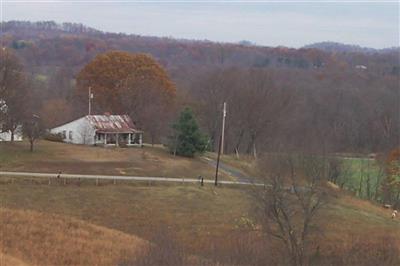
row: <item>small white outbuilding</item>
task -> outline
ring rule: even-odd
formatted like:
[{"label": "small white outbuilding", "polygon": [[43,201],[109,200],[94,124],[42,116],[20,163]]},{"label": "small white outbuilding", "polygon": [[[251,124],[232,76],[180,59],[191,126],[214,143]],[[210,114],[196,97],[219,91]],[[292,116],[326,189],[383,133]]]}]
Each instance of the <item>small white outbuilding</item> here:
[{"label": "small white outbuilding", "polygon": [[55,134],[61,134],[64,142],[76,144],[112,146],[142,146],[143,132],[138,130],[128,115],[88,115],[54,128],[50,130],[50,133]]},{"label": "small white outbuilding", "polygon": [[[9,131],[1,132],[1,129],[0,132],[0,142],[7,142],[11,141],[12,137],[11,131]],[[18,131],[14,132],[14,137],[13,141],[22,141],[22,139],[23,139],[21,130],[16,130]]]},{"label": "small white outbuilding", "polygon": [[[0,121],[0,142],[2,142],[11,141],[13,137],[13,141],[22,141],[23,136],[22,135],[22,126],[18,126],[14,132],[14,134],[9,130],[3,130],[3,125]],[[0,99],[0,113],[1,113],[5,114],[7,110],[7,105],[6,105],[4,100]]]},{"label": "small white outbuilding", "polygon": [[12,140],[13,137],[13,141],[22,141],[23,137],[22,132],[22,126],[18,126],[14,132],[14,134],[9,130],[4,130],[3,132],[3,126],[0,122],[0,142],[8,142]]}]

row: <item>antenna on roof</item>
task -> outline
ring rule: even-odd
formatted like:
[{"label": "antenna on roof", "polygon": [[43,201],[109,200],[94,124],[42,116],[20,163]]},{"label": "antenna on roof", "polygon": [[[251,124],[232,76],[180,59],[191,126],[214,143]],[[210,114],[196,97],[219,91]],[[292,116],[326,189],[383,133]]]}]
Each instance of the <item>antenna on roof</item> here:
[{"label": "antenna on roof", "polygon": [[88,103],[88,115],[91,115],[91,101],[94,97],[93,93],[91,93],[91,88],[89,85],[88,91],[89,89],[88,94],[88,98],[89,96]]}]

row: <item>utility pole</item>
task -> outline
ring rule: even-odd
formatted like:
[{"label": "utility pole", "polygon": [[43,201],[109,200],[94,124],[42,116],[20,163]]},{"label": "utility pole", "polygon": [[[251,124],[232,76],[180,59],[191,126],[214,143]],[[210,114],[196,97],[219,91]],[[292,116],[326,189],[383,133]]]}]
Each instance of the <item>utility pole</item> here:
[{"label": "utility pole", "polygon": [[89,85],[88,99],[89,97],[88,101],[89,99],[88,104],[89,104],[88,107],[88,114],[91,115],[91,101],[93,98],[93,94],[91,92],[91,88]]},{"label": "utility pole", "polygon": [[224,143],[225,127],[226,111],[226,102],[224,102],[223,107],[223,117],[222,124],[221,145],[221,153],[224,154]]},{"label": "utility pole", "polygon": [[219,185],[218,184],[218,174],[219,166],[221,151],[221,149],[223,153],[224,132],[225,125],[226,109],[226,102],[224,102],[223,109],[223,117],[222,126],[222,130],[219,142],[218,152],[216,168],[215,181],[215,186]]},{"label": "utility pole", "polygon": [[218,153],[216,167],[215,182],[215,186],[217,186],[218,182],[218,176],[219,164],[220,160],[221,146],[222,134],[220,140],[219,144]]}]

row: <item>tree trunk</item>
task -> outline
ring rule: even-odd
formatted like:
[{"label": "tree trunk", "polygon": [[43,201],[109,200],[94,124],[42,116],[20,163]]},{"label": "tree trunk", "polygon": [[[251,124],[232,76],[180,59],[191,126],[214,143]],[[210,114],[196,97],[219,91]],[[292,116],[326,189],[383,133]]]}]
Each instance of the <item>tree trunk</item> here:
[{"label": "tree trunk", "polygon": [[370,177],[368,172],[366,183],[366,189],[367,199],[371,199],[371,190]]},{"label": "tree trunk", "polygon": [[375,186],[375,191],[374,200],[377,201],[378,201],[379,197],[379,190],[381,187],[382,177],[382,173],[380,169],[378,175],[378,176]]},{"label": "tree trunk", "polygon": [[359,184],[358,193],[359,197],[362,198],[362,193],[363,177],[364,179],[363,173],[363,169],[362,158],[360,161],[360,180]]},{"label": "tree trunk", "polygon": [[250,137],[250,141],[248,145],[247,152],[247,154],[251,154],[255,157],[253,158],[257,158],[256,148],[256,144],[257,134],[255,133],[251,133]]},{"label": "tree trunk", "polygon": [[240,159],[239,152],[238,148],[235,148],[235,154],[237,159]]},{"label": "tree trunk", "polygon": [[175,133],[175,140],[174,147],[174,151],[173,155],[176,156],[178,143],[178,135],[179,134]]},{"label": "tree trunk", "polygon": [[32,140],[30,140],[30,152],[33,152],[34,145],[34,141]]},{"label": "tree trunk", "polygon": [[244,134],[244,130],[241,130],[239,134],[238,139],[235,145],[235,152],[238,158],[239,158],[239,151],[238,153],[240,145]]},{"label": "tree trunk", "polygon": [[256,145],[254,141],[253,146],[253,153],[254,159],[257,159],[257,154]]}]

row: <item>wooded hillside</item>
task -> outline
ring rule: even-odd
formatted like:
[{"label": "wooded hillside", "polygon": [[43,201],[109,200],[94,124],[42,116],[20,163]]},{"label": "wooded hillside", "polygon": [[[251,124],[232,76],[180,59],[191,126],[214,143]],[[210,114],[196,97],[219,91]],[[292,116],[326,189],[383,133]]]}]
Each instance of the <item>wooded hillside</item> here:
[{"label": "wooded hillside", "polygon": [[[198,116],[203,129],[209,135],[211,143],[216,148],[220,130],[220,111],[223,101],[228,102],[227,134],[225,146],[228,152],[251,153],[274,150],[283,144],[288,149],[298,149],[324,146],[327,151],[369,152],[387,150],[397,145],[399,133],[399,49],[376,50],[364,49],[323,49],[309,48],[295,49],[283,47],[265,47],[205,41],[179,40],[175,39],[111,33],[105,33],[79,24],[67,23],[60,25],[53,22],[25,22],[11,21],[2,24],[3,31],[1,37],[4,45],[18,56],[32,80],[37,97],[43,101],[41,111],[58,117],[58,122],[82,115],[82,110],[74,100],[77,74],[97,55],[112,50],[151,54],[166,70],[176,86],[179,100],[174,111],[185,105],[191,105]],[[151,138],[161,142],[167,134],[164,130]],[[171,121],[159,121],[168,125]]]}]

